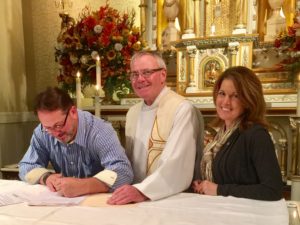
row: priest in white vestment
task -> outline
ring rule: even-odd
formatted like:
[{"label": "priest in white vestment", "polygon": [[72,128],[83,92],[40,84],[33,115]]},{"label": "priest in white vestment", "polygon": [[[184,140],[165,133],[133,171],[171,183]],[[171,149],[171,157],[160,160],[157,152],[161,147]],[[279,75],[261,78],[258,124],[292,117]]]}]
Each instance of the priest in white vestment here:
[{"label": "priest in white vestment", "polygon": [[132,57],[130,78],[134,91],[143,101],[131,107],[126,116],[126,153],[132,165],[134,174],[134,185],[125,185],[117,189],[108,201],[109,204],[124,204],[149,200],[156,200],[170,196],[186,190],[191,184],[193,177],[199,177],[194,171],[199,171],[200,159],[202,153],[203,143],[203,119],[200,111],[193,106],[190,102],[166,87],[166,78],[167,74],[165,62],[157,53],[151,52],[138,52]]}]

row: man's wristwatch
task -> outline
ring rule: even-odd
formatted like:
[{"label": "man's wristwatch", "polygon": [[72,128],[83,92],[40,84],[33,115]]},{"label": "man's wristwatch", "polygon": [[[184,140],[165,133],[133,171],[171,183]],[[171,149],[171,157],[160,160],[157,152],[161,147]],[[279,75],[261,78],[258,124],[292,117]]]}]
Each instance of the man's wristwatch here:
[{"label": "man's wristwatch", "polygon": [[48,172],[44,174],[42,178],[42,181],[45,186],[46,184],[46,182],[49,176],[53,174],[50,172]]}]

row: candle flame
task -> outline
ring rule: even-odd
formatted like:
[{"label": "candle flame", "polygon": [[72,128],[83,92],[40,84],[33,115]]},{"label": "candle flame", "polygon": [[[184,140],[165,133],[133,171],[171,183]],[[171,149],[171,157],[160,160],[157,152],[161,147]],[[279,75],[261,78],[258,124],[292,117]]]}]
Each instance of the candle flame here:
[{"label": "candle flame", "polygon": [[100,57],[98,56],[96,57],[97,61],[100,61]]},{"label": "candle flame", "polygon": [[95,87],[97,91],[99,90],[99,86],[97,84],[96,87]]},{"label": "candle flame", "polygon": [[80,78],[80,72],[78,70],[77,75],[77,77]]}]

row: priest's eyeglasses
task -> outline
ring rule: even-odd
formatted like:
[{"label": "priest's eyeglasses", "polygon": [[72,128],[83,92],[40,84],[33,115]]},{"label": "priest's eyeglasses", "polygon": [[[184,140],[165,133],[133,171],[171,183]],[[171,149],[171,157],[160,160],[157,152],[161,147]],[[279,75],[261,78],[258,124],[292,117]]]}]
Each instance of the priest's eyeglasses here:
[{"label": "priest's eyeglasses", "polygon": [[46,127],[42,125],[42,132],[46,132],[50,133],[55,131],[56,132],[60,131],[65,127],[68,116],[71,108],[69,108],[66,115],[65,119],[64,119],[63,123],[58,123],[51,127]]},{"label": "priest's eyeglasses", "polygon": [[144,78],[149,78],[153,73],[163,70],[163,68],[158,68],[154,69],[146,69],[138,71],[134,71],[130,72],[130,79],[132,80],[136,80],[140,77],[138,76],[142,76]]}]

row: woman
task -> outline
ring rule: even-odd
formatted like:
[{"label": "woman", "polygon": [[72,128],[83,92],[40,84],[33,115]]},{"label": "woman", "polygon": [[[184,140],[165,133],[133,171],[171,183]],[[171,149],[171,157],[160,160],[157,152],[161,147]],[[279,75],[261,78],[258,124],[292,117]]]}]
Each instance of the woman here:
[{"label": "woman", "polygon": [[201,163],[201,168],[202,180],[198,180],[194,181],[192,186],[195,192],[207,195],[214,195],[231,196],[261,200],[279,200],[282,196],[282,189],[283,185],[280,170],[276,156],[274,146],[270,136],[267,130],[267,123],[265,119],[265,115],[266,105],[264,99],[261,83],[255,74],[250,69],[240,66],[232,67],[223,72],[216,82],[213,91],[213,98],[217,113],[217,118],[214,124],[219,130],[212,142],[206,145]]}]

